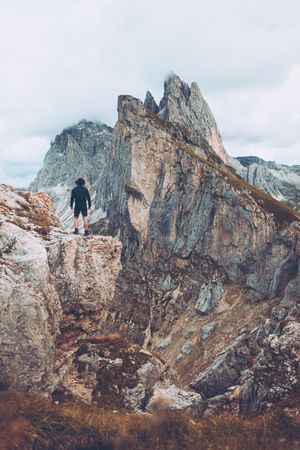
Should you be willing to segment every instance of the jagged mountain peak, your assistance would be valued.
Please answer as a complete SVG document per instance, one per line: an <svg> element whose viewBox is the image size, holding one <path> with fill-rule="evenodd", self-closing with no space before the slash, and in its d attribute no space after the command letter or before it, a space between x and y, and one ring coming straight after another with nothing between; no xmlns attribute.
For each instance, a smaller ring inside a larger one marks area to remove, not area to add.
<svg viewBox="0 0 300 450"><path fill-rule="evenodd" d="M189 85L185 82L177 75L173 72L171 72L166 78L164 82L164 96L163 98L167 96L182 97L182 96L187 100L188 100L191 92L190 89Z"/></svg>
<svg viewBox="0 0 300 450"><path fill-rule="evenodd" d="M228 155L224 147L220 133L215 119L196 82L192 82L190 86L185 82L175 73L171 72L166 78L164 82L164 94L158 105L149 90L147 91L144 103L145 107L162 119L170 122L178 128L186 140L198 146L203 146L203 140L207 142L213 151L224 163L228 164ZM118 110L120 114L119 106Z"/></svg>
<svg viewBox="0 0 300 450"><path fill-rule="evenodd" d="M71 125L64 128L60 134L60 135L74 132L79 131L85 132L85 133L106 131L111 132L112 128L104 123L98 120L97 121L93 121L85 119L82 119L76 123Z"/></svg>
<svg viewBox="0 0 300 450"><path fill-rule="evenodd" d="M159 107L156 102L154 98L149 90L147 90L144 102L144 106L151 111L156 114L159 112Z"/></svg>
<svg viewBox="0 0 300 450"><path fill-rule="evenodd" d="M228 163L228 156L223 144L221 136L215 119L207 103L204 99L196 82L192 82L190 86L186 83L175 73L171 73L166 79L164 83L164 94L159 104L159 109L158 116L163 119L167 120L180 127L188 141L200 146L204 138L212 149L221 159L224 163Z"/></svg>
<svg viewBox="0 0 300 450"><path fill-rule="evenodd" d="M185 100L187 104L196 100L199 107L208 106L203 97L199 87L197 83L193 81L190 86L185 82L176 74L172 71L166 78L164 82L164 95L162 99L161 98L162 108L164 105L164 99L169 96L170 97L176 98L180 101Z"/></svg>

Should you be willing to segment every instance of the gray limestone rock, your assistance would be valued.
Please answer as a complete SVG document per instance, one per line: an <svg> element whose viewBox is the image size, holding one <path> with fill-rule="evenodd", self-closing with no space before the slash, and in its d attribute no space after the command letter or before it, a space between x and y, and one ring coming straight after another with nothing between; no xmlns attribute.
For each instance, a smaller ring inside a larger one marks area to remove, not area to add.
<svg viewBox="0 0 300 450"><path fill-rule="evenodd" d="M212 282L205 284L201 287L195 307L196 311L200 314L204 314L205 315L211 313L216 306L219 302L222 297L224 290L223 286L218 282Z"/></svg>
<svg viewBox="0 0 300 450"><path fill-rule="evenodd" d="M185 391L173 385L167 386L159 385L154 388L153 394L147 406L146 411L152 413L163 410L180 411L186 411L196 416L200 416L204 408L204 403L202 400L201 395L191 391Z"/></svg>
<svg viewBox="0 0 300 450"><path fill-rule="evenodd" d="M69 353L58 348L58 337L63 343L65 334L73 333L75 346L78 335L84 336L98 330L100 310L113 296L115 281L121 267L120 263L121 243L114 238L97 236L86 239L80 236L67 235L57 227L58 222L54 215L50 199L46 194L34 194L18 191L8 186L0 184L0 384L10 389L35 393L44 393L50 395L64 372Z"/></svg>
<svg viewBox="0 0 300 450"><path fill-rule="evenodd" d="M227 163L228 157L223 145L222 140L216 122L208 105L204 99L196 82L193 82L190 87L185 83L175 74L171 73L165 81L164 88L164 96L160 102L158 116L175 124L181 127L186 138L197 145L201 145L204 139L209 143L215 153L223 162Z"/></svg>
<svg viewBox="0 0 300 450"><path fill-rule="evenodd" d="M288 295L289 289L293 289L293 283L297 282L294 280L288 289L287 284L296 277L298 271L300 246L297 235L300 228L298 223L294 222L279 232L272 240L266 248L265 251L253 266L252 271L247 278L247 286L258 291L266 298L282 297L287 287L286 295Z"/></svg>
<svg viewBox="0 0 300 450"><path fill-rule="evenodd" d="M240 402L240 406L242 413L247 414L260 413L264 411L271 405L278 401L288 394L292 393L298 381L300 336L300 324L297 322L289 322L283 329L279 335L271 334L265 339L264 346L259 355L255 364L243 373L240 381L241 387Z"/></svg>
<svg viewBox="0 0 300 450"><path fill-rule="evenodd" d="M237 382L240 376L241 372L251 366L252 358L257 353L257 347L252 337L246 333L244 333L227 346L224 349L215 359L213 363L205 370L197 376L190 386L202 395L203 398L209 398L224 394L226 390Z"/></svg>
<svg viewBox="0 0 300 450"><path fill-rule="evenodd" d="M152 95L149 91L147 91L146 96L144 102L145 107L149 110L156 114L159 112L159 108Z"/></svg>
<svg viewBox="0 0 300 450"><path fill-rule="evenodd" d="M184 355L181 353L177 355L176 360L177 363L184 358Z"/></svg>
<svg viewBox="0 0 300 450"><path fill-rule="evenodd" d="M203 340L205 340L209 338L213 333L215 330L217 326L217 324L216 322L212 322L207 324L201 327L201 336Z"/></svg>
<svg viewBox="0 0 300 450"><path fill-rule="evenodd" d="M181 353L184 355L185 355L189 354L193 346L193 343L189 342L185 342L187 343L184 343L181 349Z"/></svg>
<svg viewBox="0 0 300 450"><path fill-rule="evenodd" d="M295 277L291 279L291 280L287 285L284 292L284 295L280 303L281 306L289 308L293 308L292 307L300 304L300 261L299 259L298 266L299 267L295 267Z"/></svg>
<svg viewBox="0 0 300 450"><path fill-rule="evenodd" d="M171 341L171 337L169 336L162 341L160 343L158 346L158 350L164 350L170 345Z"/></svg>
<svg viewBox="0 0 300 450"><path fill-rule="evenodd" d="M184 337L185 339L189 339L193 336L194 332L194 330L189 330L185 333Z"/></svg>
<svg viewBox="0 0 300 450"><path fill-rule="evenodd" d="M170 274L168 274L162 281L160 285L161 289L166 292L167 291L169 291L175 288L176 286L176 285L172 278Z"/></svg>

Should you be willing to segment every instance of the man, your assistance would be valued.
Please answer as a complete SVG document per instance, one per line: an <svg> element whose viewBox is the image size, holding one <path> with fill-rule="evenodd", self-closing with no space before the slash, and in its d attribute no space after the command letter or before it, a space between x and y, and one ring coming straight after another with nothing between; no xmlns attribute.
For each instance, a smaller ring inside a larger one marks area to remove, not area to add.
<svg viewBox="0 0 300 450"><path fill-rule="evenodd" d="M75 199L74 218L74 225L75 229L74 234L78 234L79 230L78 229L78 220L80 213L82 213L84 224L84 231L85 229L84 235L88 237L88 221L87 214L88 216L87 207L87 202L88 204L89 212L91 208L91 202L90 195L88 189L84 186L86 181L82 178L80 178L75 182L77 186L73 188L71 195L71 199L70 206L73 211L73 204Z"/></svg>

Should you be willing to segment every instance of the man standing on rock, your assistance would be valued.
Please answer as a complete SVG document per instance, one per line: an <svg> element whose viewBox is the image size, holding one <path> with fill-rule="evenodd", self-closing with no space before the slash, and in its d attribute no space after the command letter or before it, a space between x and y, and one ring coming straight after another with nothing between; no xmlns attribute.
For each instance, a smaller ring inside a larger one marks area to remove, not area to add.
<svg viewBox="0 0 300 450"><path fill-rule="evenodd" d="M91 209L91 200L90 195L88 189L84 186L86 181L82 178L80 178L75 182L77 186L73 188L71 195L71 199L70 206L73 211L73 204L75 199L74 218L74 225L75 229L74 234L78 234L79 230L78 224L78 220L80 213L82 213L84 224L84 231L85 229L84 235L88 237L88 221L87 214L88 216L87 206L87 202L89 210Z"/></svg>

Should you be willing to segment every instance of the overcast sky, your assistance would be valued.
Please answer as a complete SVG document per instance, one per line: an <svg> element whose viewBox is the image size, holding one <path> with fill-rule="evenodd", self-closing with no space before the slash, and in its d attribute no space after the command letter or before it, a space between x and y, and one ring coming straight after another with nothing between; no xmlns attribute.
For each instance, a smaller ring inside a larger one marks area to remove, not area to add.
<svg viewBox="0 0 300 450"><path fill-rule="evenodd" d="M40 167L51 140L65 127L74 124L83 118L101 121L113 126L116 120L116 104L118 94L130 94L143 99L148 88L159 102L162 95L164 77L172 70L188 83L196 81L215 115L228 153L232 155L257 155L269 160L290 164L300 164L300 0L253 0L249 2L238 0L25 0L0 0L0 181L26 187Z"/></svg>

